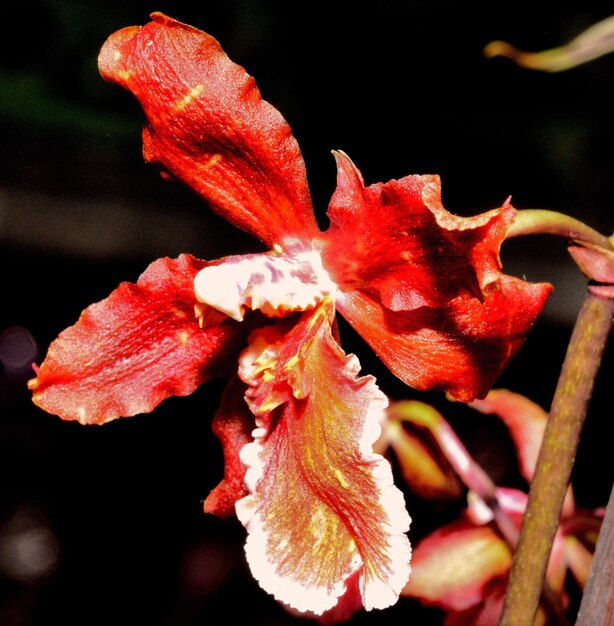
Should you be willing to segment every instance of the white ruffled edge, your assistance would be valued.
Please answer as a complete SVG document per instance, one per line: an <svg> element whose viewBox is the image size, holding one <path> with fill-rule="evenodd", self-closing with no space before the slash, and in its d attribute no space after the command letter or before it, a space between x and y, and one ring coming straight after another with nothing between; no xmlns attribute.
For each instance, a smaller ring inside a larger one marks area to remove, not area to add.
<svg viewBox="0 0 614 626"><path fill-rule="evenodd" d="M285 316L292 312L313 309L325 296L334 297L337 287L324 268L319 252L313 249L294 251L292 255L283 254L280 248L267 253L229 257L219 264L208 266L199 271L194 280L194 291L198 302L206 304L238 321L243 320L246 309L258 310L270 317Z"/></svg>
<svg viewBox="0 0 614 626"><path fill-rule="evenodd" d="M373 452L373 445L381 435L381 422L385 417L388 400L378 387L373 376L365 376L361 380L372 387L373 393L359 441L359 450L367 462L372 465L372 474L379 487L378 501L387 515L386 530L388 539L384 552L389 564L389 577L382 579L363 569L360 573L359 586L365 610L388 608L396 602L410 575L411 546L406 533L411 523L402 492L394 485L391 467L388 461L382 456ZM235 505L237 516L248 532L245 548L246 557L252 573L263 589L274 596L277 600L301 612L311 612L317 616L334 607L346 590L346 581L357 571L365 566L358 553L346 580L339 581L330 589L322 587L308 587L295 580L278 574L276 563L269 560L267 554L267 544L263 521L256 510L257 498L253 494L264 472L265 456L263 441L267 433L261 420L256 419L257 428L253 432L254 441L244 446L239 456L247 468L245 482L251 494L238 501ZM358 376L360 365L356 355L347 355L346 368L351 375Z"/></svg>

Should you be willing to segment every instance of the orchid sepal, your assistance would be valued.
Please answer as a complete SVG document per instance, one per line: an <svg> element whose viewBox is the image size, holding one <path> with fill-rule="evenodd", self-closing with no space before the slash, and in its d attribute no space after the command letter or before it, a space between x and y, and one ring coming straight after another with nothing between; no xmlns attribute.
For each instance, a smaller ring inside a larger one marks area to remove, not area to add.
<svg viewBox="0 0 614 626"><path fill-rule="evenodd" d="M213 210L232 223L272 246L291 236L314 236L318 231L313 213L303 158L289 126L278 111L262 98L253 78L229 59L215 38L199 30L155 11L145 26L127 27L111 35L100 50L98 65L103 78L116 83L133 93L140 103L148 121L143 133L145 160L158 165L165 175L180 180L201 195Z"/></svg>
<svg viewBox="0 0 614 626"><path fill-rule="evenodd" d="M149 412L167 397L188 395L207 380L228 374L231 355L238 353L248 329L226 318L218 325L201 328L194 314L193 280L196 274L207 264L189 255L182 255L176 259L159 259L148 267L135 284L124 282L107 298L85 309L76 324L63 331L51 345L36 377L29 382L34 402L43 409L67 420L75 420L85 424L101 424L118 418Z"/></svg>

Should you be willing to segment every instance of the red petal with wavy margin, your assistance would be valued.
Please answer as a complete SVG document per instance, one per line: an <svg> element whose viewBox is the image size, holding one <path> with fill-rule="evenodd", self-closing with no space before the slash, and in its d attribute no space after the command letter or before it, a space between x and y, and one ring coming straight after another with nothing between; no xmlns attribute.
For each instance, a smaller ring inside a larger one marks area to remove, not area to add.
<svg viewBox="0 0 614 626"><path fill-rule="evenodd" d="M303 159L289 126L278 111L262 99L253 79L239 66L231 62L216 40L208 34L158 13L153 13L150 24L125 28L111 35L100 52L99 67L104 78L125 87L137 97L149 122L143 131L145 160L158 164L166 172L185 183L204 197L215 211L237 226L258 237L270 246L290 236L308 239L318 232L313 214Z"/></svg>
<svg viewBox="0 0 614 626"><path fill-rule="evenodd" d="M401 493L394 487L389 462L372 452L373 442L377 439L387 400L370 377L358 377L358 359L344 354L331 335L332 303L326 298L315 310L302 314L297 321L286 319L252 334L249 347L241 357L240 375L251 387L246 398L258 418L254 443L245 447L241 455L248 468L245 480L252 494L237 503L237 515L249 531L246 550L251 569L265 590L295 609L320 614L332 608L344 593L349 580L358 572L363 605L368 609L383 608L395 602L409 574L410 547L405 533L410 524Z"/></svg>
<svg viewBox="0 0 614 626"><path fill-rule="evenodd" d="M487 526L477 526L465 521L457 521L437 530L419 543L415 548L412 563L412 575L402 594L403 596L414 597L427 604L435 605L447 610L461 611L477 604L484 599L485 590L491 581L508 573L511 562L511 552L507 545L493 529Z"/></svg>
<svg viewBox="0 0 614 626"><path fill-rule="evenodd" d="M225 372L239 350L245 331L235 322L227 321L219 325L200 329L194 313L195 298L193 290L194 276L206 264L186 254L174 260L164 258L153 262L135 283L122 283L108 298L85 309L77 323L62 332L52 344L36 378L29 382L34 402L44 410L68 420L76 420L84 424L101 424L117 418L150 411L164 399L172 395L188 395L204 382Z"/></svg>
<svg viewBox="0 0 614 626"><path fill-rule="evenodd" d="M395 374L409 385L419 389L444 389L459 399L467 401L486 393L505 365L520 347L527 333L543 308L552 288L546 284L532 284L500 274L499 247L516 212L510 205L470 218L455 217L441 206L439 178L435 176L413 176L365 188L361 175L346 155L337 153L338 183L329 208L331 226L321 239L324 265L340 289L337 307Z"/></svg>
<svg viewBox="0 0 614 626"><path fill-rule="evenodd" d="M509 276L501 276L499 289L492 292L483 300L465 295L458 296L439 309L423 307L413 311L390 311L368 295L357 291L340 294L336 307L370 345L392 372L407 384L419 390L440 389L448 392L459 400L467 402L486 394L511 358L516 354L543 307L551 291L550 284L529 284Z"/></svg>
<svg viewBox="0 0 614 626"><path fill-rule="evenodd" d="M335 153L338 168L337 187L329 206L330 228L325 234L324 263L332 278L343 290L360 289L378 297L386 308L396 311L412 310L422 306L441 307L460 295L481 298L497 287L501 272L499 249L516 212L510 205L470 218L458 217L445 210L441 202L441 187L438 175L411 176L365 187L361 174L345 153Z"/></svg>

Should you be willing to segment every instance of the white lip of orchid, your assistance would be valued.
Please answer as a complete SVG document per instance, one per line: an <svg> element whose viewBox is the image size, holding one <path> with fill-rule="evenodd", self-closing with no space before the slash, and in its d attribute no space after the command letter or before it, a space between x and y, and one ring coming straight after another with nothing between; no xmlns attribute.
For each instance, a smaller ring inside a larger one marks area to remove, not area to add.
<svg viewBox="0 0 614 626"><path fill-rule="evenodd" d="M286 251L277 245L268 253L229 257L220 264L206 267L197 274L194 281L194 289L197 300L221 312L238 321L242 321L247 308L254 310L258 309L270 317L281 317L297 311L303 311L313 308L326 296L334 298L337 287L323 266L319 252L312 248L299 248L295 245L288 246L292 252Z"/></svg>

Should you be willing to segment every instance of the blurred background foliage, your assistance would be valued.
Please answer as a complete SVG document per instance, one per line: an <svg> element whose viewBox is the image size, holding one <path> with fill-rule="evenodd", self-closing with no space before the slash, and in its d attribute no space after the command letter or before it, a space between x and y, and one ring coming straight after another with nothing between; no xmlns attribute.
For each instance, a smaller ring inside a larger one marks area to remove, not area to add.
<svg viewBox="0 0 614 626"><path fill-rule="evenodd" d="M326 225L325 210L336 180L331 148L347 151L370 184L414 173L440 173L445 207L467 216L501 205L509 195L517 208L547 208L567 213L608 234L612 228L614 152L614 55L557 75L522 70L504 59L484 59L481 51L490 40L502 39L528 51L558 46L612 12L606 2L455 2L451 0L380 0L376 3L264 0L209 1L26 0L4 3L0 12L5 32L0 41L0 254L3 264L3 304L0 314L0 469L0 623L9 625L86 624L208 625L212 624L299 624L256 587L242 561L242 528L201 515L200 502L222 475L221 455L208 427L220 386L212 383L189 398L168 400L156 412L97 429L66 424L33 408L25 387L32 361L40 359L52 339L90 303L106 296L121 280L134 280L155 257L189 252L205 259L252 249L258 244L211 215L190 191L164 181L141 159L141 111L128 93L100 79L95 58L106 37L120 27L147 22L150 11L159 10L213 34L231 57L255 76L263 96L284 114L303 150L318 219ZM502 253L506 271L534 281L550 280L557 290L529 341L499 382L548 407L569 333L586 284L566 255L564 242L535 237L507 242ZM605 503L613 478L604 423L612 361L609 354L598 383L575 474L589 507ZM440 615L405 600L388 612L358 616L352 623L439 623ZM414 394L391 378L349 330L341 326L366 371L377 374L384 391L399 399ZM506 456L484 446L484 425L463 415L453 424L495 472ZM414 540L431 524L445 519L445 512L410 502Z"/></svg>

